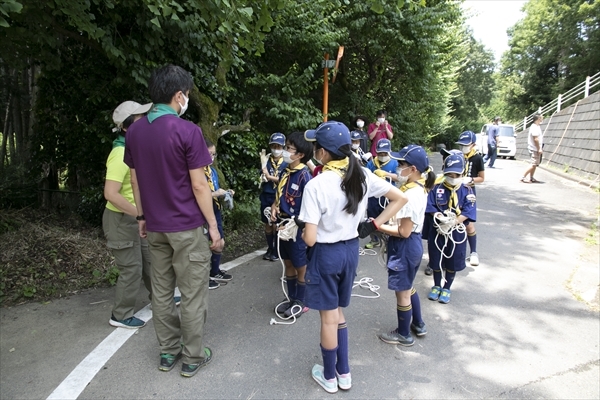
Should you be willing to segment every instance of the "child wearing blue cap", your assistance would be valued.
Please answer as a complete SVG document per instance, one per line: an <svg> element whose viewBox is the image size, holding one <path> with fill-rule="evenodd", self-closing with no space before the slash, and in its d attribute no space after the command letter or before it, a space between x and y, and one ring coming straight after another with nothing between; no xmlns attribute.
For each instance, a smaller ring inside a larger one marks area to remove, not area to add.
<svg viewBox="0 0 600 400"><path fill-rule="evenodd" d="M391 149L391 142L387 139L380 139L376 145L376 156L374 157L368 162L366 167L377 176L391 183L398 180L396 172L398 166L398 162L390 157ZM386 202L384 198L377 198L373 197L368 199L367 214L368 218L376 218L381 212L385 206ZM365 247L369 249L381 245L377 236L372 235L370 241Z"/></svg>
<svg viewBox="0 0 600 400"><path fill-rule="evenodd" d="M264 260L275 261L279 259L277 247L277 238L274 231L274 227L265 215L264 211L267 207L271 207L275 199L280 174L287 166L282 157L286 139L284 133L275 133L270 136L269 146L272 153L264 155L264 149L261 155L262 164L261 185L261 193L259 197L261 205L261 219L265 226L265 235L268 248L266 253L262 256Z"/></svg>
<svg viewBox="0 0 600 400"><path fill-rule="evenodd" d="M294 132L288 136L283 154L284 162L288 164L287 168L282 172L279 181L275 200L271 207L271 218L273 223L280 219L291 220L296 219L300 213L303 192L306 185L310 180L312 176L310 171L306 164L312 157L313 144L306 141L302 132ZM288 318L294 315L298 317L308 310L304 305L306 284L305 279L305 274L307 262L306 253L307 248L302 236L302 231L298 229L295 237L289 240L279 241L279 250L285 266L285 276L287 288L287 300L279 304L276 309L277 314Z"/></svg>
<svg viewBox="0 0 600 400"><path fill-rule="evenodd" d="M450 303L451 286L455 278L456 272L463 270L466 266L465 262L466 250L466 231L464 222L476 222L476 199L471 189L462 184L465 164L463 155L454 153L447 156L443 165L443 171L444 175L441 181L435 185L428 195L426 212L433 217L433 229L430 229L428 241L428 252L430 260L430 265L433 270L434 285L428 295L428 299L442 303ZM442 270L444 270L445 283L442 288Z"/></svg>
<svg viewBox="0 0 600 400"><path fill-rule="evenodd" d="M396 215L389 224L382 225L378 230L389 236L387 251L388 255L387 267L388 271L388 288L395 291L396 297L396 309L398 321L397 328L390 332L380 334L378 338L387 343L406 346L414 345L414 339L410 333L410 329L418 336L424 336L427 332L426 327L421 315L421 309L419 296L413 286L414 280L423 255L422 232L427 202L427 193L434 185L436 177L430 166L426 151L420 146L412 144L405 147L398 152L392 152L391 157L399 161L398 178L401 184L400 189L408 198L408 202Z"/></svg>
<svg viewBox="0 0 600 400"><path fill-rule="evenodd" d="M407 198L394 186L364 169L352 154L349 129L341 122L332 121L321 124L317 129L305 131L305 139L316 142L314 157L323 166L322 173L312 179L305 187L299 220L306 222L302 238L309 247L306 274L306 305L312 309L319 310L321 322L321 350L323 365L315 365L312 369L312 378L329 393L336 393L339 388L347 390L351 388L351 379L348 354L348 328L342 309L349 305L352 288L358 264L359 236L363 239L392 217L407 202ZM389 204L376 219L361 223L368 198L386 196L389 200Z"/></svg>
<svg viewBox="0 0 600 400"><path fill-rule="evenodd" d="M485 163L482 155L476 150L476 135L471 131L464 131L459 137L457 143L460 147L465 159L465 168L463 174L464 178L463 183L466 187L472 188L473 193L476 194L475 184L480 184L484 182L485 178ZM477 236L474 222L465 224L467 231L467 239L470 250L470 254L469 261L471 266L479 266L479 257L477 253Z"/></svg>

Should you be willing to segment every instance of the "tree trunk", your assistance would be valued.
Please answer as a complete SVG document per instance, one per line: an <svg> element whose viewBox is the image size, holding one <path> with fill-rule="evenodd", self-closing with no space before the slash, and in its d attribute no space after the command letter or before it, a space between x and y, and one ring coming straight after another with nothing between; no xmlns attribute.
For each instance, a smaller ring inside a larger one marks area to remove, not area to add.
<svg viewBox="0 0 600 400"><path fill-rule="evenodd" d="M3 127L2 143L0 149L0 171L4 168L5 164L9 165L7 150L7 139L8 141L10 122L9 124L10 108L10 104L12 100L12 93L10 93L8 99L6 107L5 116Z"/></svg>

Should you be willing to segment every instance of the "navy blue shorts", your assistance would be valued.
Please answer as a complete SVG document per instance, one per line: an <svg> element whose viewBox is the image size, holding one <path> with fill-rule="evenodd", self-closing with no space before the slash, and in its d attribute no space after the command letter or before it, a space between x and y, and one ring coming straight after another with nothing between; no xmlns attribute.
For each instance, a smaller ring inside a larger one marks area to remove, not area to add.
<svg viewBox="0 0 600 400"><path fill-rule="evenodd" d="M358 264L359 240L355 239L334 243L316 243L308 252L308 263L305 277L306 287L305 303L309 308L317 310L333 310L339 307L347 307L350 302L352 288Z"/></svg>
<svg viewBox="0 0 600 400"><path fill-rule="evenodd" d="M298 229L295 243L293 240L285 241L279 241L279 249L280 255L283 260L291 260L293 267L298 268L303 267L307 265L307 247L301 236L302 236L302 230Z"/></svg>
<svg viewBox="0 0 600 400"><path fill-rule="evenodd" d="M271 221L268 221L264 214L264 209L268 207L271 207L275 200L275 193L270 193L262 192L259 197L261 206L261 221L264 223L268 223Z"/></svg>
<svg viewBox="0 0 600 400"><path fill-rule="evenodd" d="M388 272L388 289L393 290L397 292L411 289L422 259L423 251L421 233L412 233L408 238L403 238L390 236L388 243L388 260L387 264Z"/></svg>
<svg viewBox="0 0 600 400"><path fill-rule="evenodd" d="M441 260L441 267L445 270L449 270L457 272L466 268L465 258L466 260L467 240L465 240L459 244L455 244L449 240L444 249L444 237L440 234L437 239L437 245L436 247L435 237L437 233L435 228L433 228L428 243L428 252L430 260L430 267L435 271L440 270L440 258ZM466 233L458 233L454 230L453 235L455 241L460 241L465 239ZM444 250L445 257L443 257L437 247ZM447 258L447 257L452 254L452 258Z"/></svg>

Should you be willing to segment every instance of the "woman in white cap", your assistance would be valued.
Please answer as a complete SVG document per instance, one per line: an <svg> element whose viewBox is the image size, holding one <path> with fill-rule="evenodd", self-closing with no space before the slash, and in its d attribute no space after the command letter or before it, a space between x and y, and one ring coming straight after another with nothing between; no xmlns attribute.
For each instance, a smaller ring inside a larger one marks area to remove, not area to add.
<svg viewBox="0 0 600 400"><path fill-rule="evenodd" d="M115 302L109 324L113 326L134 329L145 326L144 321L134 316L134 310L140 285L142 279L147 290L151 293L150 266L150 256L146 239L140 238L136 218L138 214L134 200L130 179L130 170L123 160L124 156L126 132L131 125L149 111L152 106L151 103L143 105L133 101L127 101L120 104L113 113L113 120L119 133L118 137L113 142L113 146L106 163L107 171L105 181L104 196L107 201L103 216L103 228L107 243L115 259L115 263L119 271L119 275L116 286Z"/></svg>
<svg viewBox="0 0 600 400"><path fill-rule="evenodd" d="M307 141L316 141L314 159L323 166L322 173L310 180L305 186L300 214L300 227L304 226L303 239L309 248L308 261L305 277L306 284L305 305L312 309L319 310L321 322L321 351L324 365L315 365L312 370L312 378L329 393L336 393L339 388L347 390L351 388L351 380L348 353L348 332L346 319L342 310L349 305L352 288L358 264L359 236L363 239L392 217L407 202L407 198L394 186L364 169L352 154L350 132L344 124L334 121L322 123L317 129L304 132ZM372 196L385 196L391 201L376 219L361 223L368 200Z"/></svg>

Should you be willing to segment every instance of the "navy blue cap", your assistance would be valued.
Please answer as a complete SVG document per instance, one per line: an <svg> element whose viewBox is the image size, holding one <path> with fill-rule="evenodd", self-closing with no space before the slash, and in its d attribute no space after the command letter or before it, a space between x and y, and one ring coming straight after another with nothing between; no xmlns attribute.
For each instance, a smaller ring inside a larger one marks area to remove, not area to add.
<svg viewBox="0 0 600 400"><path fill-rule="evenodd" d="M399 152L393 152L390 154L391 158L401 161L403 161L410 165L415 166L418 171L422 173L426 171L429 167L429 160L426 152L422 147L415 144L410 144L401 149Z"/></svg>
<svg viewBox="0 0 600 400"><path fill-rule="evenodd" d="M305 139L308 141L315 141L322 147L328 151L339 156L344 156L344 154L339 150L342 146L351 144L350 133L348 128L343 123L335 121L328 121L319 125L316 129L305 131Z"/></svg>
<svg viewBox="0 0 600 400"><path fill-rule="evenodd" d="M360 140L361 138L361 133L358 131L353 131L349 134L351 135L351 140Z"/></svg>
<svg viewBox="0 0 600 400"><path fill-rule="evenodd" d="M455 142L456 144L463 145L468 145L472 144L476 142L476 134L471 131L466 131L462 133L461 134L457 142Z"/></svg>
<svg viewBox="0 0 600 400"><path fill-rule="evenodd" d="M452 153L444 160L443 169L444 174L451 173L456 173L462 175L464 168L464 164L465 162L463 154Z"/></svg>
<svg viewBox="0 0 600 400"><path fill-rule="evenodd" d="M285 146L286 136L282 133L276 132L278 133L273 133L270 138L269 144L278 144L282 146Z"/></svg>
<svg viewBox="0 0 600 400"><path fill-rule="evenodd" d="M377 143L376 147L376 151L377 153L384 152L390 153L392 149L391 148L391 142L387 139L380 139Z"/></svg>

